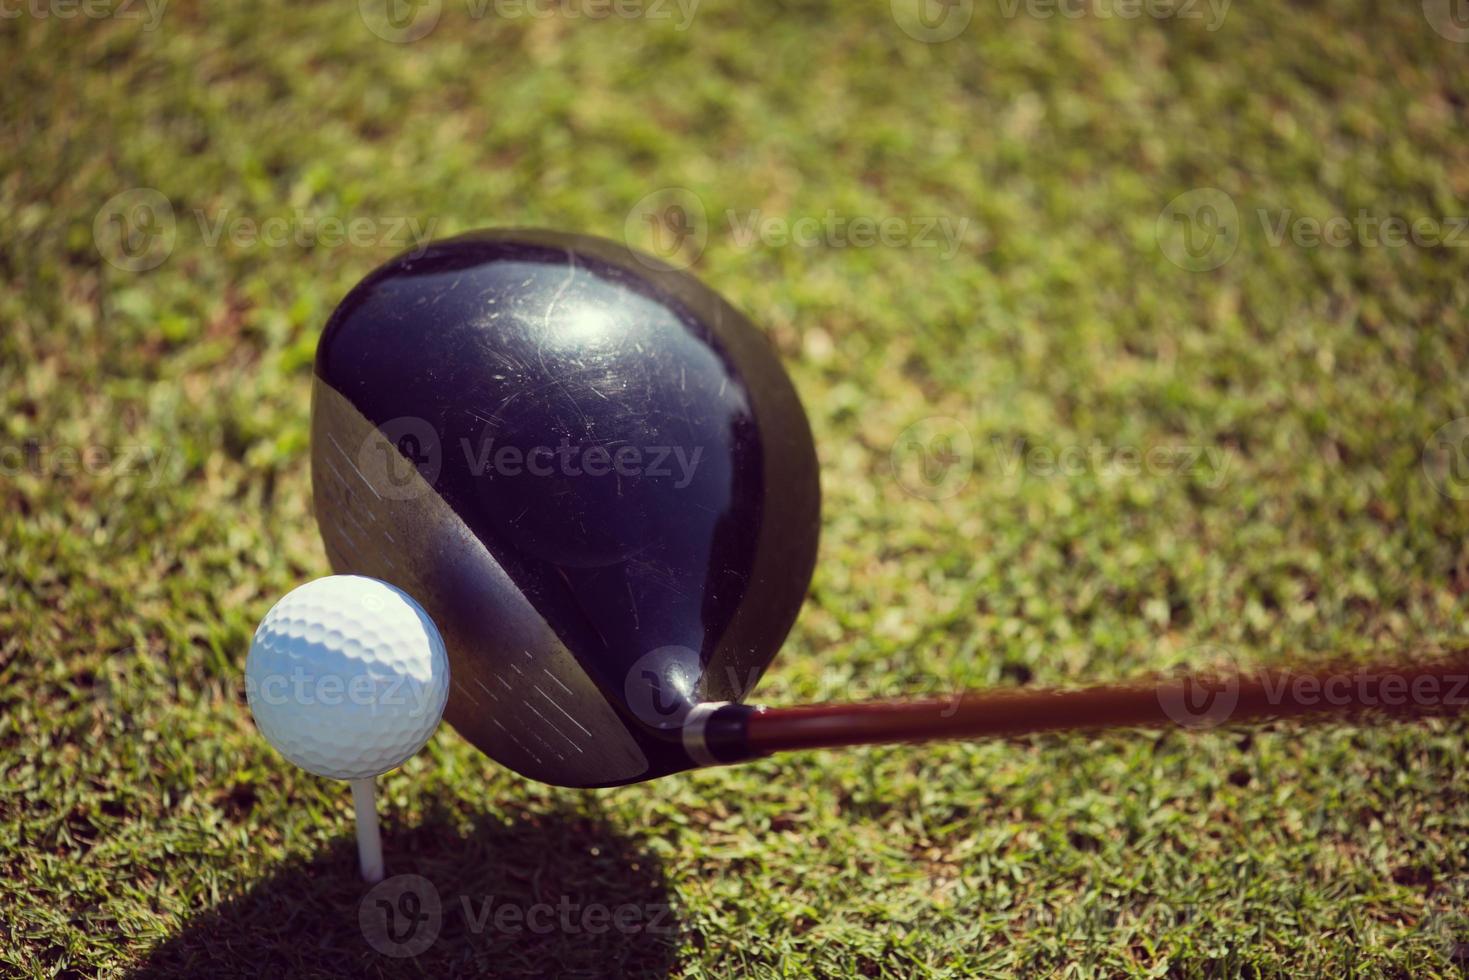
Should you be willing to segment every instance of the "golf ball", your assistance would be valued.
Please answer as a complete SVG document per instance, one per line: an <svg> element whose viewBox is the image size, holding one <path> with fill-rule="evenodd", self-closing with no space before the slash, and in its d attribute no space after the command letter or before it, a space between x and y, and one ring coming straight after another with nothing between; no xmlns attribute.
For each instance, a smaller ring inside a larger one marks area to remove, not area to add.
<svg viewBox="0 0 1469 980"><path fill-rule="evenodd" d="M431 619L409 595L385 582L362 576L336 575L314 580L291 591L268 612L255 633L246 664L246 697L260 732L290 761L315 774L340 779L371 778L398 766L422 747L440 722L449 689L449 665L444 643Z"/></svg>

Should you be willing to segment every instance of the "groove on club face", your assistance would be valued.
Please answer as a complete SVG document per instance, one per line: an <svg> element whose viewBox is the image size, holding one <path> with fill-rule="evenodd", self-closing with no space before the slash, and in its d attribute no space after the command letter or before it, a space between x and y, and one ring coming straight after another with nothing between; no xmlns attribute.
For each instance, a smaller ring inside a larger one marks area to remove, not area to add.
<svg viewBox="0 0 1469 980"><path fill-rule="evenodd" d="M536 231L472 233L393 260L360 283L334 312L318 346L312 447L318 517L335 568L379 576L411 592L440 623L456 677L445 717L486 754L533 778L564 785L614 785L695 767L679 733L686 713L701 700L742 700L772 659L800 609L814 564L819 521L817 465L809 424L773 349L744 317L692 277L606 240ZM512 714L484 694L542 668L544 658L564 688L524 686ZM575 758L569 741L588 742Z"/></svg>

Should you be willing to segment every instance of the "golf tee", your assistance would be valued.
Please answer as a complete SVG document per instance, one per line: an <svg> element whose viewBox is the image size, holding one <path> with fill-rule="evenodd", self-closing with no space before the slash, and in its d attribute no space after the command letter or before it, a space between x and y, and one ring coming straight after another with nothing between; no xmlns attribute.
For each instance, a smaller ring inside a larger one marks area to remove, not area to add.
<svg viewBox="0 0 1469 980"><path fill-rule="evenodd" d="M384 876L384 865L378 821L375 804L375 787L373 778L350 780L355 812L360 869L364 881L371 884L381 881Z"/></svg>

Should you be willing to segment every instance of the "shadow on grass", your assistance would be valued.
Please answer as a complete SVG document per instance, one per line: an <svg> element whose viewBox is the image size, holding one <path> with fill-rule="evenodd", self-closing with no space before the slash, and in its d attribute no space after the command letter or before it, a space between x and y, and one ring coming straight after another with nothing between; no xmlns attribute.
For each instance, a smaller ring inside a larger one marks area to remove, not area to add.
<svg viewBox="0 0 1469 980"><path fill-rule="evenodd" d="M388 878L376 887L363 884L357 876L355 841L345 837L311 861L286 866L238 896L191 920L178 935L162 943L130 973L133 977L426 975L431 976L666 976L672 967L682 933L660 863L599 818L568 810L502 822L486 814L465 834L449 813L432 814L417 828L383 828Z"/></svg>

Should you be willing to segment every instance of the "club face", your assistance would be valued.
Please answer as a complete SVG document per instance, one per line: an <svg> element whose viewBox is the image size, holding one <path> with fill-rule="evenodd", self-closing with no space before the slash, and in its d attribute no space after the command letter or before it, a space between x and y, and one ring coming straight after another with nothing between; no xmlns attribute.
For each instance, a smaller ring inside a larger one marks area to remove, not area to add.
<svg viewBox="0 0 1469 980"><path fill-rule="evenodd" d="M334 314L318 347L312 425L313 482L318 520L333 567L386 579L416 596L438 623L450 652L454 682L445 717L489 756L534 779L572 786L624 784L692 766L679 737L683 713L700 700L742 700L772 659L802 603L814 562L819 522L817 467L810 430L793 388L769 346L743 316L691 277L604 240L542 232L491 232L462 236L388 263L355 288Z"/></svg>

